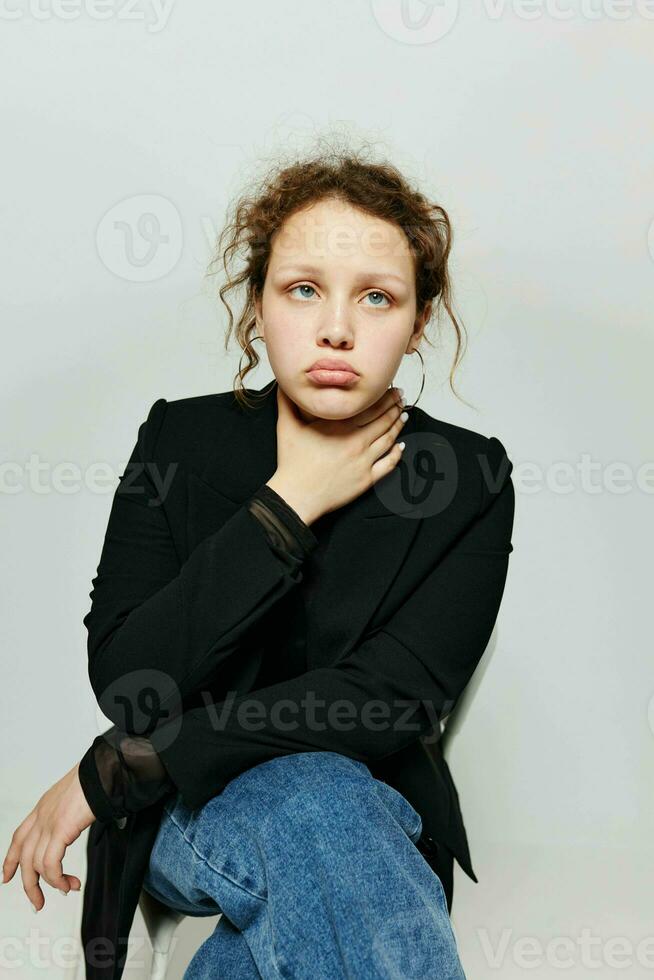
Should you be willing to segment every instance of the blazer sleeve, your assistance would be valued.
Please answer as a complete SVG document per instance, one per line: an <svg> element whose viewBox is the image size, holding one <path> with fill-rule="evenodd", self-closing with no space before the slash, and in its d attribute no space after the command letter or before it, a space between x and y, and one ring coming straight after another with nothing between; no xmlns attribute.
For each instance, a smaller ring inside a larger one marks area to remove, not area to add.
<svg viewBox="0 0 654 980"><path fill-rule="evenodd" d="M92 605L83 622L87 629L88 672L91 685L104 714L117 725L126 723L124 703L136 704L145 679L150 672L160 700L178 700L198 689L236 651L249 629L302 580L301 563L284 546L281 536L271 541L270 524L266 529L262 512L244 504L219 529L202 540L181 565L162 502L168 473L158 473L154 460L156 443L168 410L165 399L160 399L151 407L147 420L140 426L137 442L114 496L101 556L91 593ZM317 538L302 521L302 553L317 546ZM268 503L277 495L266 485L264 500ZM284 501L287 516L292 510Z"/></svg>
<svg viewBox="0 0 654 980"><path fill-rule="evenodd" d="M298 677L254 691L241 697L184 712L177 734L171 739L165 724L151 733L151 742L185 803L193 809L204 804L242 772L276 756L304 751L334 751L368 763L397 752L433 729L436 722L449 712L467 684L485 650L497 618L507 576L515 506L512 465L500 440L491 436L484 457L493 474L501 474L498 487L491 489L485 476L488 466L480 467L480 506L477 516L393 616L333 665L308 671Z"/></svg>
<svg viewBox="0 0 654 980"><path fill-rule="evenodd" d="M318 543L316 536L281 496L264 484L221 529L200 543L180 570L161 504L153 480L146 464L151 456L151 424L157 434L167 405L162 398L154 405L139 432L137 443L116 492L92 596L92 608L83 621L88 628L89 677L103 712L115 723L112 729L96 738L79 763L79 778L87 799L98 819L111 820L155 802L174 788L140 723L134 727L135 707L155 687L157 715L165 717L165 704L176 705L237 648L246 631L266 613L271 606L302 580L302 563ZM184 634L192 622L191 636Z"/></svg>

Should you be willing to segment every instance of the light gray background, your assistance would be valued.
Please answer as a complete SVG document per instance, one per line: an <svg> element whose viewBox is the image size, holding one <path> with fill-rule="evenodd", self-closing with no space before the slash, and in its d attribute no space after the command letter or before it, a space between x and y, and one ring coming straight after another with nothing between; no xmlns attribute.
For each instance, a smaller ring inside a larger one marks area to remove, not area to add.
<svg viewBox="0 0 654 980"><path fill-rule="evenodd" d="M58 7L44 1L39 8L19 1L2 12L3 153L2 316L2 554L2 857L15 827L104 727L87 680L84 617L117 477L152 402L230 388L239 353L223 354L225 314L203 274L227 204L281 150L302 149L325 128L368 138L449 212L456 233L452 267L457 308L469 330L470 344L456 387L477 411L456 400L445 384L453 348L446 320L438 351L428 350L429 379L420 404L433 415L502 439L515 465L516 509L513 557L497 627L447 750L461 798L479 885L456 869L453 923L466 972L473 978L556 977L568 961L567 977L649 976L654 966L652 907L652 755L654 720L651 642L652 465L651 330L654 195L651 99L654 3L435 3L379 2L176 3L158 12L150 3L94 8L89 0ZM43 938L49 977L71 976L57 938L76 942L81 895L63 898L44 884L46 908L33 917L18 874L1 893L0 965L17 977L44 976L28 943L31 928ZM209 924L193 922L182 927L172 975L179 976ZM397 380L412 399L419 385L417 362L407 360ZM84 877L83 838L70 848L63 869ZM272 376L264 363L252 383L258 387ZM44 464L36 489L29 461ZM110 474L100 493L97 462Z"/></svg>

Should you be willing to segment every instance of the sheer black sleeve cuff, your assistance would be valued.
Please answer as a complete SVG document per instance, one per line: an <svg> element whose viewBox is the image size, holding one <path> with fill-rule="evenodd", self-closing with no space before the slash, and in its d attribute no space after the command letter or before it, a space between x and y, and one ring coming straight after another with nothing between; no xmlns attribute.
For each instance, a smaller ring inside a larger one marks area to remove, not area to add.
<svg viewBox="0 0 654 980"><path fill-rule="evenodd" d="M100 822L120 821L128 815L152 805L176 790L150 740L142 736L133 736L119 731L115 726L97 737L80 761L78 772L81 786L90 808Z"/></svg>
<svg viewBox="0 0 654 980"><path fill-rule="evenodd" d="M307 525L282 497L264 483L247 502L247 508L252 515L263 527L273 550L291 565L299 564L314 550L318 543L318 539Z"/></svg>

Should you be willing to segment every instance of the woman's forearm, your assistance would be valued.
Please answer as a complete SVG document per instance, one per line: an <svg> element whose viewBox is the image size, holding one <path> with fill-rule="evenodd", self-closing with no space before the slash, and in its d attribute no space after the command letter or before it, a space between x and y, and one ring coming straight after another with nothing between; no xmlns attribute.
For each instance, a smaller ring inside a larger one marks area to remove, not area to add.
<svg viewBox="0 0 654 980"><path fill-rule="evenodd" d="M109 731L96 737L80 761L79 779L88 803L97 818L102 821L121 820L128 814L152 805L175 790L175 786L169 777L158 755L147 737L130 734L114 725ZM313 548L316 539L301 519L275 491L264 485L246 502L247 509L264 530L270 547L291 572L296 572Z"/></svg>

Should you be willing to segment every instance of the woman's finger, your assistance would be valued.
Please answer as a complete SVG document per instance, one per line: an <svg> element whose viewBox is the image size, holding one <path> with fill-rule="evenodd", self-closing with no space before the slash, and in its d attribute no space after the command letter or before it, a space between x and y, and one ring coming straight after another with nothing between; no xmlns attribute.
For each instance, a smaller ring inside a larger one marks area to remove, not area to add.
<svg viewBox="0 0 654 980"><path fill-rule="evenodd" d="M46 880L46 879L43 873L43 858L49 839L50 835L43 830L42 830L34 850L33 862L33 866L38 875Z"/></svg>
<svg viewBox="0 0 654 980"><path fill-rule="evenodd" d="M67 847L62 837L51 835L43 854L41 874L50 885L67 895L71 889L71 885L63 871L62 861Z"/></svg>
<svg viewBox="0 0 654 980"><path fill-rule="evenodd" d="M46 831L42 831L40 838L34 852L33 865L34 869L41 879L46 882L52 887L67 892L68 888L64 888L57 884L58 876L56 869L56 863L54 866L48 859L51 849L52 835Z"/></svg>
<svg viewBox="0 0 654 980"><path fill-rule="evenodd" d="M36 818L36 813L30 813L14 832L6 855L3 864L3 883L10 881L13 877L19 864L22 846Z"/></svg>
<svg viewBox="0 0 654 980"><path fill-rule="evenodd" d="M34 854L39 835L33 830L28 836L21 850L20 859L20 865L23 888L26 894L36 911L40 911L46 902L39 884L39 876L34 867Z"/></svg>

